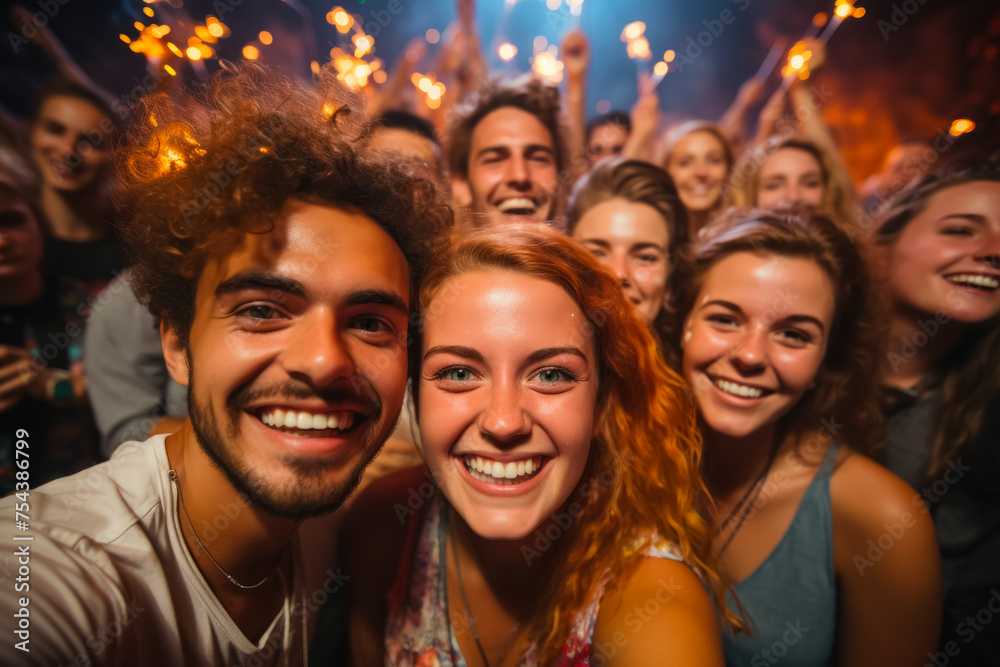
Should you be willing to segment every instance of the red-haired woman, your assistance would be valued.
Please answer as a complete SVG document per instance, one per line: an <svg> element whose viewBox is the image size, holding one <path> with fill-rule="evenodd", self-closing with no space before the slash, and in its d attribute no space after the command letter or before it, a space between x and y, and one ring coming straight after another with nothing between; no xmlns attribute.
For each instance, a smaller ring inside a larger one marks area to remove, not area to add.
<svg viewBox="0 0 1000 667"><path fill-rule="evenodd" d="M674 309L676 316L667 349L693 389L704 443L703 473L718 510L714 548L723 572L730 580L754 630L750 636L724 636L727 665L757 665L783 657L796 666L921 666L936 645L941 613L939 560L931 521L913 502L915 493L903 481L855 451L870 452L882 429L875 382L880 340L863 262L848 236L828 218L799 211L775 213L735 209L713 226L675 270Z"/></svg>
<svg viewBox="0 0 1000 667"><path fill-rule="evenodd" d="M718 625L710 598L722 604L724 589L712 566L710 525L703 519L707 497L697 474L700 445L692 409L679 378L664 365L650 329L640 321L615 280L589 253L550 229L511 229L476 235L456 242L432 267L421 288L422 342L413 352L419 379L414 388L426 467L377 480L355 503L341 539L346 551L343 569L350 572L352 659L354 665L602 665L723 664Z"/></svg>

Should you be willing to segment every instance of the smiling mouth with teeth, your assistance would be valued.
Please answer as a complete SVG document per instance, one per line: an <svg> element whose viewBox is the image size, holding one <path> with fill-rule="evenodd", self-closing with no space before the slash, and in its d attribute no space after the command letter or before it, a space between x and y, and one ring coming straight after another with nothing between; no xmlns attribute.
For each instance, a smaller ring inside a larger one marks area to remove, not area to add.
<svg viewBox="0 0 1000 667"><path fill-rule="evenodd" d="M996 291L1000 285L1000 281L997 277L983 274L957 274L944 277L950 283L963 287L987 291Z"/></svg>
<svg viewBox="0 0 1000 667"><path fill-rule="evenodd" d="M745 385L730 381L714 376L708 375L713 384L721 390L729 394L744 398L758 398L769 395L774 391L752 386Z"/></svg>
<svg viewBox="0 0 1000 667"><path fill-rule="evenodd" d="M277 430L294 435L309 436L336 435L352 429L357 415L354 411L336 411L328 413L315 413L300 411L277 409L264 409L259 414L259 419L266 425ZM308 430L312 433L302 433ZM323 433L332 431L334 433Z"/></svg>
<svg viewBox="0 0 1000 667"><path fill-rule="evenodd" d="M538 210L539 206L535 201L527 198L510 198L500 202L497 207L500 212L505 214L512 215L531 216Z"/></svg>
<svg viewBox="0 0 1000 667"><path fill-rule="evenodd" d="M477 456L465 455L463 459L463 463L471 476L479 481L499 485L514 485L523 483L537 475L544 465L543 457L534 457L512 462L504 463Z"/></svg>

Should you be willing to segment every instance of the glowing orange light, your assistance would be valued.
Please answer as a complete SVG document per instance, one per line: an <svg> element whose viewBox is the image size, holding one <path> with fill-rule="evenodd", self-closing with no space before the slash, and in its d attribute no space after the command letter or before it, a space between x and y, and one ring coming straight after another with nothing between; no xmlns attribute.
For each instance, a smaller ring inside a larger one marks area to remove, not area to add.
<svg viewBox="0 0 1000 667"><path fill-rule="evenodd" d="M214 51L206 45L202 44L197 47L199 50L202 58L209 58L214 55Z"/></svg>
<svg viewBox="0 0 1000 667"><path fill-rule="evenodd" d="M223 36L224 32L223 26L216 22L208 24L207 29L208 33L212 36L218 38Z"/></svg>
<svg viewBox="0 0 1000 667"><path fill-rule="evenodd" d="M195 33L200 40L205 41L214 41L214 38L210 31L204 26L196 25L194 29Z"/></svg>
<svg viewBox="0 0 1000 667"><path fill-rule="evenodd" d="M440 89L435 86L434 87L430 87L428 91L426 91L429 99L434 100L439 100L441 97L441 93Z"/></svg>
<svg viewBox="0 0 1000 667"><path fill-rule="evenodd" d="M516 55L517 49L512 43L502 43L498 50L498 54L501 59L506 62L511 61Z"/></svg>
<svg viewBox="0 0 1000 667"><path fill-rule="evenodd" d="M952 136L957 136L972 131L976 126L974 122L968 119L958 119L953 122L949 131Z"/></svg>
<svg viewBox="0 0 1000 667"><path fill-rule="evenodd" d="M641 21L636 21L628 24L623 31L623 41L628 40L634 40L643 35L647 25Z"/></svg>
<svg viewBox="0 0 1000 667"><path fill-rule="evenodd" d="M334 23L339 26L346 27L351 23L352 19L350 15L345 11L342 10L334 13Z"/></svg>
<svg viewBox="0 0 1000 667"><path fill-rule="evenodd" d="M183 53L173 42L168 42L167 45L168 49L178 57L183 57Z"/></svg>
<svg viewBox="0 0 1000 667"><path fill-rule="evenodd" d="M789 63L792 68L796 70L800 69L803 65L805 61L803 55L795 55L790 58Z"/></svg>
<svg viewBox="0 0 1000 667"><path fill-rule="evenodd" d="M242 53L245 58L249 60L254 60L258 58L259 52L255 46L248 44L242 48Z"/></svg>
<svg viewBox="0 0 1000 667"><path fill-rule="evenodd" d="M158 127L158 124L155 118L155 115L151 113L149 119L150 123L153 128Z"/></svg>
<svg viewBox="0 0 1000 667"><path fill-rule="evenodd" d="M422 77L417 84L418 89L425 93L429 91L432 85L432 81L426 77Z"/></svg>
<svg viewBox="0 0 1000 667"><path fill-rule="evenodd" d="M194 46L196 47L202 43L202 40L197 37L193 36L191 36L188 40L188 46Z"/></svg>
<svg viewBox="0 0 1000 667"><path fill-rule="evenodd" d="M336 108L331 104L327 102L323 104L321 111L324 116L328 118L332 118L336 112Z"/></svg>
<svg viewBox="0 0 1000 667"><path fill-rule="evenodd" d="M134 26L137 30L141 32L145 29L145 25L141 22L137 20L134 24Z"/></svg>
<svg viewBox="0 0 1000 667"><path fill-rule="evenodd" d="M361 79L368 76L372 73L371 67L367 63L363 63L358 65L354 68L354 72L355 76Z"/></svg>
<svg viewBox="0 0 1000 667"><path fill-rule="evenodd" d="M429 44L433 45L438 43L440 39L440 34L438 30L432 28L427 30L425 34L425 38Z"/></svg>
<svg viewBox="0 0 1000 667"><path fill-rule="evenodd" d="M119 36L122 41L127 44L131 44L131 40L127 35L123 34L120 34Z"/></svg>
<svg viewBox="0 0 1000 667"><path fill-rule="evenodd" d="M320 70L320 66L318 62L314 60L310 62L310 68L313 74L318 74Z"/></svg>
<svg viewBox="0 0 1000 667"><path fill-rule="evenodd" d="M860 18L864 16L866 12L866 8L860 7L855 9L853 13L853 17L858 18Z"/></svg>
<svg viewBox="0 0 1000 667"><path fill-rule="evenodd" d="M644 37L639 37L629 42L627 46L627 53L630 58L646 59L650 57L650 48L648 40Z"/></svg>
<svg viewBox="0 0 1000 667"><path fill-rule="evenodd" d="M813 25L817 27L821 27L825 25L828 20L828 15L824 12L820 12L815 14L812 21Z"/></svg>
<svg viewBox="0 0 1000 667"><path fill-rule="evenodd" d="M270 45L273 41L273 36L267 31L261 31L259 34L259 40L262 44L266 45Z"/></svg>
<svg viewBox="0 0 1000 667"><path fill-rule="evenodd" d="M155 16L154 15L154 10L150 7L144 7L143 12L146 16L151 17Z"/></svg>
<svg viewBox="0 0 1000 667"><path fill-rule="evenodd" d="M664 55L664 61L668 63L673 62L676 56L675 52L672 50L667 50Z"/></svg>
<svg viewBox="0 0 1000 667"><path fill-rule="evenodd" d="M193 61L201 60L201 53L200 49L196 46L190 46L186 51L187 57Z"/></svg>
<svg viewBox="0 0 1000 667"><path fill-rule="evenodd" d="M176 76L176 71L169 65L164 65L164 70L169 74L172 76Z"/></svg>
<svg viewBox="0 0 1000 667"><path fill-rule="evenodd" d="M387 79L387 73L383 70L379 70L375 72L372 75L375 82L380 84L384 83Z"/></svg>
<svg viewBox="0 0 1000 667"><path fill-rule="evenodd" d="M438 109L441 105L441 99L433 99L428 96L427 102L429 109Z"/></svg>
<svg viewBox="0 0 1000 667"><path fill-rule="evenodd" d="M661 77L666 75L668 71L668 63L661 61L654 66L654 74Z"/></svg>
<svg viewBox="0 0 1000 667"><path fill-rule="evenodd" d="M835 13L839 18L844 18L851 14L853 10L851 6L847 4L840 4L835 9Z"/></svg>

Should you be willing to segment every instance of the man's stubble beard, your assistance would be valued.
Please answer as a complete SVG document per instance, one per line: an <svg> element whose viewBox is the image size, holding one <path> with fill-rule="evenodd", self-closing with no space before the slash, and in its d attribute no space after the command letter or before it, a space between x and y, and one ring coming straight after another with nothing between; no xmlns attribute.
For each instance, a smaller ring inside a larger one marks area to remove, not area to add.
<svg viewBox="0 0 1000 667"><path fill-rule="evenodd" d="M200 447L235 488L255 506L280 517L299 521L329 513L339 508L356 489L360 483L365 471L393 430L389 429L380 437L384 421L381 401L372 389L372 398L368 400L373 410L362 452L347 472L346 476L332 488L326 480L326 471L343 466L340 461L318 461L311 459L284 458L281 463L295 475L295 480L289 483L285 494L263 475L233 453L239 450L241 434L237 421L242 411L238 406L246 402L239 399L248 392L246 387L239 389L227 402L226 409L230 422L224 437L211 409L198 401L193 369L189 353L188 358L189 374L188 409L193 429Z"/></svg>

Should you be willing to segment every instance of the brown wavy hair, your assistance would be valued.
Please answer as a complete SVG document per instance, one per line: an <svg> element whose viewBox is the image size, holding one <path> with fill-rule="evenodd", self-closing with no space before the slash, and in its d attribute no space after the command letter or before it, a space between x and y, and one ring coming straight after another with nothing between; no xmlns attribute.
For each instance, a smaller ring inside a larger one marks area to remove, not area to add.
<svg viewBox="0 0 1000 667"><path fill-rule="evenodd" d="M494 269L522 273L554 283L566 291L585 313L598 357L598 401L593 438L586 470L570 499L581 499L586 508L565 536L558 568L543 592L530 626L540 665L556 664L576 616L590 604L596 585L610 572L613 587L626 581L642 560L642 548L627 550L637 539L641 545L653 532L678 544L687 563L702 575L718 608L735 627L746 627L725 607L725 589L711 550L713 535L709 495L699 473L701 444L692 403L686 399L683 380L663 363L657 342L622 293L617 280L585 250L555 231L538 225L477 232L452 242L432 264L421 289L420 302L427 309L446 280L471 271ZM604 492L585 481L611 470L614 478Z"/></svg>
<svg viewBox="0 0 1000 667"><path fill-rule="evenodd" d="M671 296L671 317L666 347L667 358L675 369L681 369L682 356L681 338L685 321L692 309L706 274L721 259L740 252L811 259L824 270L834 286L834 319L825 356L815 379L815 385L778 424L784 433L803 436L823 420L830 419L842 427L835 435L862 453L872 455L881 445L883 436L877 373L885 333L877 317L878 302L872 289L866 264L848 235L828 217L798 207L784 210L765 210L729 209L705 230L689 252L683 253L674 275L674 286Z"/></svg>
<svg viewBox="0 0 1000 667"><path fill-rule="evenodd" d="M805 152L812 156L819 164L823 186L823 196L820 206L820 212L831 217L842 227L846 227L854 222L855 218L856 197L853 184L843 181L839 171L834 166L833 159L817 144L809 140L801 138L782 138L774 137L764 145L750 150L743 154L731 173L729 181L726 186L726 199L728 205L746 208L757 207L760 182L760 173L765 162L777 151L785 149L793 149Z"/></svg>
<svg viewBox="0 0 1000 667"><path fill-rule="evenodd" d="M132 287L156 318L169 320L185 342L194 316L194 288L207 261L233 252L248 233L268 233L273 226L272 216L291 198L357 210L378 223L398 244L410 265L412 289L416 290L435 238L451 224L451 211L435 184L411 171L407 165L368 148L372 126L365 114L363 98L339 82L331 65L319 70L312 90L253 62L239 65L225 64L199 95L152 94L144 99L129 144L116 154L116 203L128 212L121 224L123 239L133 259Z"/></svg>
<svg viewBox="0 0 1000 667"><path fill-rule="evenodd" d="M1000 314L971 328L961 341L942 359L935 370L941 377L939 388L941 394L940 407L935 419L932 453L924 475L927 480L934 478L946 468L948 461L968 451L978 436L989 404L1000 396L1000 347ZM965 159L930 173L919 179L896 198L867 241L877 246L889 246L896 242L905 226L921 213L935 194L955 186L978 181L1000 182L1000 152L983 159ZM993 267L1000 268L994 256ZM878 258L872 257L873 262L878 265Z"/></svg>

